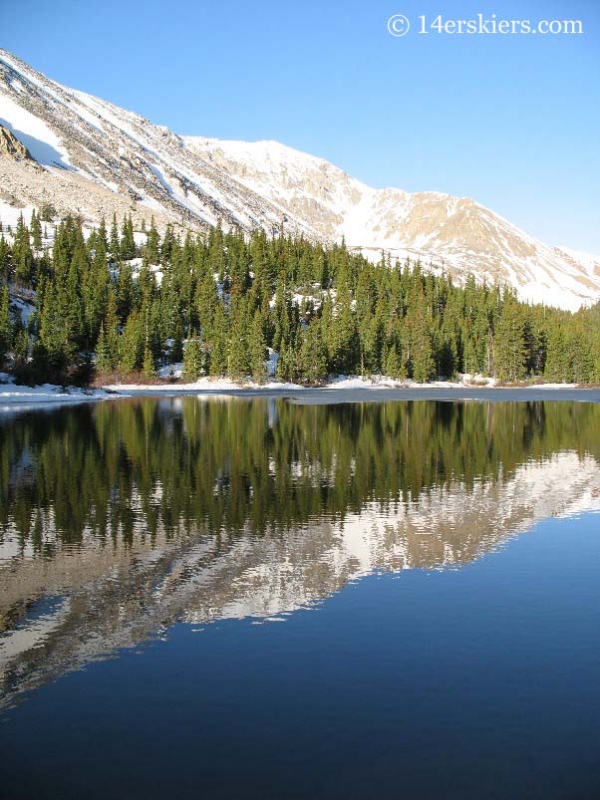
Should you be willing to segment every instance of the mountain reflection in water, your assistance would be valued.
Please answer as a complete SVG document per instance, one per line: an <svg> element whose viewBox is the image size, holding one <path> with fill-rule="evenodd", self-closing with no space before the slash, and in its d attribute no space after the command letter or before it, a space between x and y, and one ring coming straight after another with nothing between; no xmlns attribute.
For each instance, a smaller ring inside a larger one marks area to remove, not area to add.
<svg viewBox="0 0 600 800"><path fill-rule="evenodd" d="M0 705L9 705L20 695L86 663L155 636L175 622L204 623L226 618L271 617L315 605L350 581L377 571L454 568L473 560L546 517L600 507L600 413L598 406L579 403L476 403L395 402L308 406L294 405L280 399L141 399L17 415L0 421Z"/></svg>

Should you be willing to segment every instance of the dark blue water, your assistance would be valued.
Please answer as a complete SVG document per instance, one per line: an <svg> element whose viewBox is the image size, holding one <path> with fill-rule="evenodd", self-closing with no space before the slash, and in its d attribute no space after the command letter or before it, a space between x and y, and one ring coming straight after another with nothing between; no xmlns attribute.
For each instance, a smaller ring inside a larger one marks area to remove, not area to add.
<svg viewBox="0 0 600 800"><path fill-rule="evenodd" d="M489 511L477 489L431 487L408 522L399 522L398 509L385 506L373 518L368 503L338 526L339 541L319 516L277 538L276 551L264 540L222 536L216 553L201 557L186 545L164 564L162 579L123 585L142 571L140 554L112 572L108 582L63 580L71 588L20 616L4 637L52 619L60 634L49 649L46 633L21 656L8 658L4 681L17 698L0 716L0 796L9 800L57 798L274 798L434 800L595 800L600 794L600 515L590 510L599 484L593 461L559 449L552 458L522 462L511 475L483 485L508 520L497 539L484 530ZM373 553L392 536L391 529L373 529L360 546L347 544L347 558L332 579L340 539L355 540L357 519L367 525L381 518L404 536L405 568L380 569ZM522 511L554 503L554 494L565 514L557 518ZM202 586L170 614L177 591L186 591L199 575ZM456 553L478 535L477 555L457 561ZM210 583L209 571L232 554L218 585ZM364 547L371 548L371 569L355 567ZM75 554L67 547L62 557L79 565L88 544ZM565 484L552 482L571 473L570 496L559 499ZM126 648L118 645L123 618L129 631ZM272 602L262 615L256 612L257 595ZM269 561L247 562L250 546ZM280 584L299 580L303 580L288 597ZM160 610L144 628L153 601ZM286 571L281 567L297 556L299 546L303 555ZM59 618L61 603L71 603L66 618ZM486 513L471 524L478 503ZM436 562L434 539L445 554ZM159 559L159 543L147 550ZM315 543L325 538L328 545L319 551ZM413 534L428 541L412 545Z"/></svg>

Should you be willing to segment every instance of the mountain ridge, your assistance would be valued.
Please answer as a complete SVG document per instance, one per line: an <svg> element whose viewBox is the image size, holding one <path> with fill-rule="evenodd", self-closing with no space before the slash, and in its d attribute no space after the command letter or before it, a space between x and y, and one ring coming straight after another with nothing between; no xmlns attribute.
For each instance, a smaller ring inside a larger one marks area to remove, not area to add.
<svg viewBox="0 0 600 800"><path fill-rule="evenodd" d="M0 49L0 122L31 154L37 164L0 158L0 218L19 207L38 207L50 197L59 213L78 213L95 222L103 216L133 214L138 222L154 216L160 228L170 223L201 232L219 224L248 232L259 227L274 236L284 229L315 241L342 241L378 261L384 253L392 258L420 260L426 269L449 274L459 284L471 273L480 281L512 285L521 299L571 309L600 300L600 257L544 244L474 200L432 191L412 194L396 188L373 189L326 160L269 140L251 143L180 135L107 101L54 82L5 50Z"/></svg>

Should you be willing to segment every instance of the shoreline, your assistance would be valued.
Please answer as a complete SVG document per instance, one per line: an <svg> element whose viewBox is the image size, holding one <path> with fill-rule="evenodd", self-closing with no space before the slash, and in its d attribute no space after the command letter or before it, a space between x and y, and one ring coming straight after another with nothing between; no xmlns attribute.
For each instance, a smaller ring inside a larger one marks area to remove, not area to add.
<svg viewBox="0 0 600 800"><path fill-rule="evenodd" d="M506 402L521 402L545 400L560 401L600 402L600 387L589 387L572 384L535 384L520 386L500 386L490 380L485 383L466 381L439 381L423 384L382 379L341 378L319 387L306 387L289 383L270 382L263 385L253 384L237 384L228 379L204 379L192 384L175 383L153 384L116 384L88 389L73 387L66 388L49 384L31 387L9 383L0 385L0 412L17 409L53 407L91 402L139 397L156 397L160 398L192 396L203 397L284 398L296 403L311 404L350 402L381 402L387 400L410 400Z"/></svg>

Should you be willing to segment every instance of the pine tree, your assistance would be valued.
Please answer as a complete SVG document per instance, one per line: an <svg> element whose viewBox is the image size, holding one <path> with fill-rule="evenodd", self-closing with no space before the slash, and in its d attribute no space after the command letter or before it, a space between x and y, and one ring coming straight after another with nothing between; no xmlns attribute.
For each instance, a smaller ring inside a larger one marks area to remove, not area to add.
<svg viewBox="0 0 600 800"><path fill-rule="evenodd" d="M120 339L119 356L119 365L122 370L127 373L139 370L142 366L145 352L144 337L144 331L141 316L136 312L132 312L127 321Z"/></svg>
<svg viewBox="0 0 600 800"><path fill-rule="evenodd" d="M113 361L105 333L104 325L102 322L100 329L95 352L96 371L101 374L104 373L109 373L113 368Z"/></svg>
<svg viewBox="0 0 600 800"><path fill-rule="evenodd" d="M155 226L154 218L152 218L150 229L148 230L146 238L146 243L143 249L143 262L144 266L158 265L160 261L160 237Z"/></svg>
<svg viewBox="0 0 600 800"><path fill-rule="evenodd" d="M323 337L320 319L314 318L302 334L302 339L297 361L297 380L311 384L320 384L327 376L327 351Z"/></svg>
<svg viewBox="0 0 600 800"><path fill-rule="evenodd" d="M405 367L397 346L396 343L392 343L386 355L385 362L385 373L387 376L396 380L404 380L407 376Z"/></svg>
<svg viewBox="0 0 600 800"><path fill-rule="evenodd" d="M331 371L336 374L353 374L360 365L360 342L352 308L350 292L346 291L338 298L327 334L327 346ZM345 259L342 264L346 264Z"/></svg>
<svg viewBox="0 0 600 800"><path fill-rule="evenodd" d="M30 338L26 327L18 321L14 328L13 340L13 367L15 371L22 369L27 365L29 354Z"/></svg>
<svg viewBox="0 0 600 800"><path fill-rule="evenodd" d="M0 287L0 371L4 368L10 347L11 333L10 302L9 291L7 285Z"/></svg>
<svg viewBox="0 0 600 800"><path fill-rule="evenodd" d="M109 291L106 312L100 327L96 348L96 367L99 372L112 372L117 366L119 359L119 353L120 343L118 331L119 326L116 311L116 301L114 292L111 285Z"/></svg>
<svg viewBox="0 0 600 800"><path fill-rule="evenodd" d="M39 373L45 375L50 381L62 383L66 380L69 366L75 363L76 348L69 332L69 325L62 309L57 290L54 284L50 283L43 293L43 303L39 316L39 328L34 350L34 364Z"/></svg>
<svg viewBox="0 0 600 800"><path fill-rule="evenodd" d="M229 340L229 347L227 369L228 375L234 380L241 380L250 374L251 370L250 351L249 347L250 343L250 329L246 305L242 300L236 310L231 328Z"/></svg>
<svg viewBox="0 0 600 800"><path fill-rule="evenodd" d="M12 257L14 268L14 273L15 279L21 286L28 287L32 286L34 275L34 263L33 254L31 248L29 231L25 225L22 214L20 214L17 223L12 250Z"/></svg>
<svg viewBox="0 0 600 800"><path fill-rule="evenodd" d="M82 266L82 275L80 291L82 296L86 335L88 344L93 343L97 338L100 325L106 313L109 291L112 285L107 259L106 238L106 232L101 227L93 239L92 255L88 255L87 263Z"/></svg>
<svg viewBox="0 0 600 800"><path fill-rule="evenodd" d="M214 320L212 328L212 335L210 341L210 374L218 376L227 374L229 344L228 339L228 320L223 303L219 302L215 311Z"/></svg>
<svg viewBox="0 0 600 800"><path fill-rule="evenodd" d="M182 361L184 356L183 339L183 330L180 317L176 322L175 328L172 339L172 344L169 355L169 359L170 363L178 363Z"/></svg>
<svg viewBox="0 0 600 800"><path fill-rule="evenodd" d="M124 263L120 268L118 273L116 287L116 304L118 317L123 325L136 305L136 298L137 292L130 265Z"/></svg>
<svg viewBox="0 0 600 800"><path fill-rule="evenodd" d="M38 217L36 213L35 209L33 209L31 219L31 224L30 228L33 242L33 246L36 251L42 250L42 236L41 225Z"/></svg>
<svg viewBox="0 0 600 800"><path fill-rule="evenodd" d="M2 234L0 237L0 279L6 283L11 282L14 273L12 249Z"/></svg>
<svg viewBox="0 0 600 800"><path fill-rule="evenodd" d="M109 247L112 264L115 266L119 259L120 249L120 243L116 218L116 214L113 214L110 235L110 242Z"/></svg>
<svg viewBox="0 0 600 800"><path fill-rule="evenodd" d="M279 357L277 363L277 369L276 373L278 378L283 381L289 382L295 380L297 374L296 353L293 345L284 343L280 348Z"/></svg>
<svg viewBox="0 0 600 800"><path fill-rule="evenodd" d="M202 376L206 374L206 357L200 339L195 336L188 339L184 353L184 359L183 376L186 381L191 382L195 382Z"/></svg>
<svg viewBox="0 0 600 800"><path fill-rule="evenodd" d="M144 350L143 362L142 369L144 377L148 378L152 377L155 373L155 366L154 359L151 348L147 345Z"/></svg>
<svg viewBox="0 0 600 800"><path fill-rule="evenodd" d="M136 248L132 220L130 215L124 218L122 225L120 246L119 251L120 258L123 260L130 260L136 257Z"/></svg>
<svg viewBox="0 0 600 800"><path fill-rule="evenodd" d="M267 368L266 364L267 350L263 327L263 321L261 313L258 309L254 314L250 331L249 340L249 361L250 373L254 381L262 385L267 380Z"/></svg>
<svg viewBox="0 0 600 800"><path fill-rule="evenodd" d="M380 358L382 346L383 334L382 318L370 313L363 320L359 334L360 356L360 371L362 375L375 374L381 372L381 367Z"/></svg>
<svg viewBox="0 0 600 800"><path fill-rule="evenodd" d="M56 209L50 201L46 200L41 203L39 211L39 219L44 222L52 222L56 214Z"/></svg>
<svg viewBox="0 0 600 800"><path fill-rule="evenodd" d="M528 356L525 338L525 324L523 312L514 295L507 293L504 299L500 316L494 335L494 371L497 378L504 381L516 381L525 377Z"/></svg>

